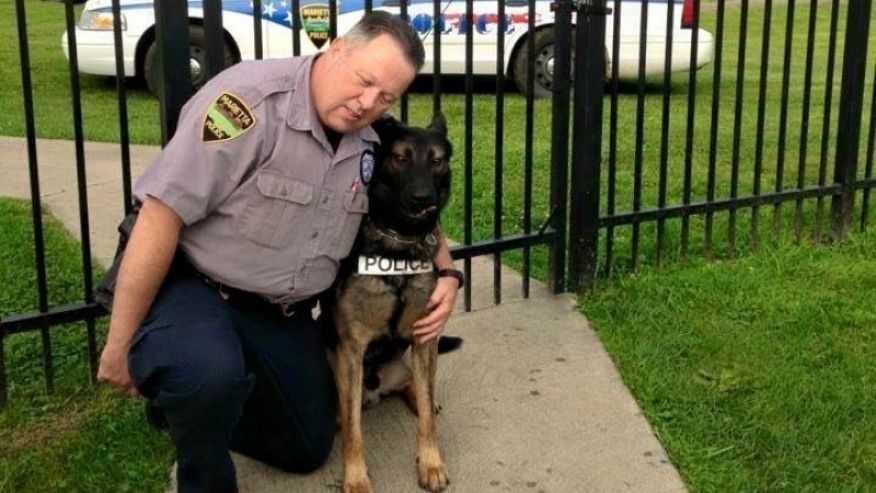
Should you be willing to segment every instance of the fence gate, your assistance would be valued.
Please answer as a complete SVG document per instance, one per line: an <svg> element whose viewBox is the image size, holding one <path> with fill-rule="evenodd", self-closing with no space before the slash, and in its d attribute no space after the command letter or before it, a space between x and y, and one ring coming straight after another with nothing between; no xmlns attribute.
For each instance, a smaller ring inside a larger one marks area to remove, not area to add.
<svg viewBox="0 0 876 493"><path fill-rule="evenodd" d="M873 176L873 151L876 134L876 67L872 54L876 50L871 0L821 2L813 0L797 6L797 0L754 2L717 0L706 8L697 0L685 0L682 18L693 29L689 49L690 71L673 75L670 65L678 49L668 28L664 46L647 36L649 8L666 8L672 20L675 2L613 0L608 11L604 0L584 0L576 4L575 74L569 241L569 286L575 290L592 286L595 279L619 271L635 271L642 262L660 266L670 258L683 262L691 255L732 257L744 251L743 238L754 249L766 234L778 242L788 237L798 243L811 234L812 241L840 241L856 223L864 230L870 217L869 197L876 180ZM665 62L662 76L646 75L646 63L638 63L638 78L622 89L618 80L622 11L639 9L640 15L639 61L655 50ZM713 32L714 62L704 70L696 71L697 51L704 44L702 26ZM607 128L608 159L602 160L602 127ZM612 15L614 37L605 38L606 14ZM604 56L608 52L616 61L606 75ZM830 224L827 228L824 208L830 200ZM834 83L841 85L837 103L833 99ZM842 42L841 70L837 62L838 42ZM605 76L609 75L609 96L604 98ZM868 109L864 93L868 85L870 94ZM603 105L607 105L608 121L603 121ZM555 105L568 102L555 94ZM788 233L781 226L787 222L794 226ZM855 206L858 193L863 196L860 208ZM646 114L661 116L646 123ZM845 19L844 33L838 27L841 18ZM828 40L818 34L828 30ZM566 69L557 62L558 73Z"/></svg>

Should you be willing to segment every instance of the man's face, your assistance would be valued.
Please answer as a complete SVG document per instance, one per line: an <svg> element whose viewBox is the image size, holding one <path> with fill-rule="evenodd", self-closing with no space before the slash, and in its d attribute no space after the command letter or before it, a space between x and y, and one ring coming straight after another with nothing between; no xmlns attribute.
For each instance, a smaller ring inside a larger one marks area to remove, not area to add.
<svg viewBox="0 0 876 493"><path fill-rule="evenodd" d="M311 98L322 124L340 133L352 132L369 125L387 110L403 93L416 75L415 69L406 60L401 49L389 35L382 35L368 42L350 45L341 37L333 43L330 49L317 60L311 79Z"/></svg>

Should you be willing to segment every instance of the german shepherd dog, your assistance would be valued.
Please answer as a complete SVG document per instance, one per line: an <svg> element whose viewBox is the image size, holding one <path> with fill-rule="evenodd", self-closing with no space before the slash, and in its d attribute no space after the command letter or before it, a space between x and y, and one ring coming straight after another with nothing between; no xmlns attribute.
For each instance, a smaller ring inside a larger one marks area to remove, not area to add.
<svg viewBox="0 0 876 493"><path fill-rule="evenodd" d="M364 390L373 390L378 386L379 368L397 363L408 348L413 379L410 395L415 402L418 448L417 461L420 486L434 492L443 490L448 483L447 471L439 453L435 420L435 381L438 346L436 339L420 344L413 344L412 323L428 314L427 303L436 285L437 277L432 261L439 247L439 215L449 198L451 173L449 165L452 149L448 140L444 116L437 114L428 128L409 127L390 118L381 119L373 124L382 142L375 150L373 175L368 183L369 215L364 218L350 256L342 263L337 286L327 304L331 306L326 329L334 332L336 346L334 367L339 397L339 417L342 434L344 466L343 492L348 493L371 493L372 489L364 460L361 418Z"/></svg>

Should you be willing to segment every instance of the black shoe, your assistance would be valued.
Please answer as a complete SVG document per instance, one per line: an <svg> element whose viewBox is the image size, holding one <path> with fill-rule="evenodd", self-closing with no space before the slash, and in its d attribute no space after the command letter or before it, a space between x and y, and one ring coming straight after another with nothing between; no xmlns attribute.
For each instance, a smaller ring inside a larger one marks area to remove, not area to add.
<svg viewBox="0 0 876 493"><path fill-rule="evenodd" d="M170 427L164 414L160 409L155 407L152 402L147 400L145 406L145 414L147 422L153 427L160 430L164 430Z"/></svg>

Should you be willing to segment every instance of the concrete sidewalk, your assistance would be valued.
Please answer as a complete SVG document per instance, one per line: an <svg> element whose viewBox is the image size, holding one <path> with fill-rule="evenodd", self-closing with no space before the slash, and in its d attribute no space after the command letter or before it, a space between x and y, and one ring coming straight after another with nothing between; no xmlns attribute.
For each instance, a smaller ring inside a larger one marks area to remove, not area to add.
<svg viewBox="0 0 876 493"><path fill-rule="evenodd" d="M488 259L475 259L471 286L474 311L454 315L446 332L465 338L463 349L440 358L438 398L443 410L438 419L441 449L451 477L450 493L515 492L550 493L680 492L687 491L598 339L569 296L551 296L542 284L533 282L531 298L520 299L520 274L503 268L503 304L493 306L492 265ZM362 414L367 459L375 492L402 493L422 491L417 487L415 462L415 419L399 400L391 399ZM85 144L92 247L95 257L106 265L112 257L116 241L115 228L122 216L120 153L118 144ZM79 223L74 146L69 141L39 141L37 147L43 204L78 237ZM243 492L338 492L342 475L339 438L327 465L312 475L302 476L284 473L243 457L234 457ZM0 137L0 195L29 199L26 141ZM132 146L133 176L138 177L158 152L156 147Z"/></svg>

